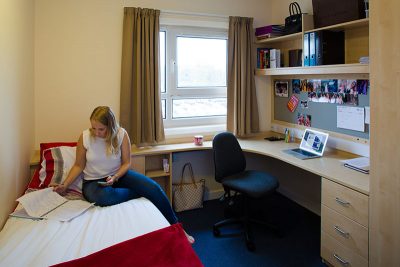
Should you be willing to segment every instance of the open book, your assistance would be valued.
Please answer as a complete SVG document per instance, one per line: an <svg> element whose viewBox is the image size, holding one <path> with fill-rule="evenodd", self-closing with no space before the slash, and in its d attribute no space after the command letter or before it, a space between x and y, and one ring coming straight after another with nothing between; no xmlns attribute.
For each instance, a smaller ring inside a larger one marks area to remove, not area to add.
<svg viewBox="0 0 400 267"><path fill-rule="evenodd" d="M82 200L69 200L59 195L58 193L54 192L52 188L47 188L40 190L34 191L24 195L16 200L24 207L10 214L10 216L23 218L36 219L51 219L61 221L68 221L78 216L93 206L93 204Z"/></svg>
<svg viewBox="0 0 400 267"><path fill-rule="evenodd" d="M369 162L369 158L365 157L358 157L360 158L355 158L347 160L343 160L344 166L366 174L370 173L369 172L370 165Z"/></svg>

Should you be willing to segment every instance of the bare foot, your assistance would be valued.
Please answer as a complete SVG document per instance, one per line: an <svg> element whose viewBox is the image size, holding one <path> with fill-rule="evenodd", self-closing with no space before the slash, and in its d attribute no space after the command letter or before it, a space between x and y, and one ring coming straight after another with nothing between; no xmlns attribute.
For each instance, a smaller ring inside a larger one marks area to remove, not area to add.
<svg viewBox="0 0 400 267"><path fill-rule="evenodd" d="M184 231L185 234L187 238L189 243L192 244L194 244L195 240L193 237L186 233L186 231Z"/></svg>

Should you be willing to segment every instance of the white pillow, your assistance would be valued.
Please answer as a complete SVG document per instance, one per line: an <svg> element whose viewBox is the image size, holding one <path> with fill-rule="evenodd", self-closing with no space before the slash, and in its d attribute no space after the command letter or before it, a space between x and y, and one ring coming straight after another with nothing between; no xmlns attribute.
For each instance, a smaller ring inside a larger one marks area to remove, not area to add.
<svg viewBox="0 0 400 267"><path fill-rule="evenodd" d="M61 146L44 150L42 155L43 159L39 173L39 178L41 182L40 186L44 185L47 186L50 184L55 183L60 184L64 182L70 170L75 163L76 153L76 147L65 146ZM80 174L75 180L69 187L68 189L82 194L82 182L83 174Z"/></svg>

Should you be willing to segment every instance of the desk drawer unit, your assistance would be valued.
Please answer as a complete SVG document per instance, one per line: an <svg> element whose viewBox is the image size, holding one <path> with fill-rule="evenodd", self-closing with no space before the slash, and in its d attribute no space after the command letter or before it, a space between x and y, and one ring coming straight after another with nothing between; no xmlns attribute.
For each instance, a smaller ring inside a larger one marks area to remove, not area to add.
<svg viewBox="0 0 400 267"><path fill-rule="evenodd" d="M325 205L339 213L355 221L368 228L368 196L344 186L324 178L322 180L322 204Z"/></svg>
<svg viewBox="0 0 400 267"><path fill-rule="evenodd" d="M321 257L334 266L368 266L368 196L334 182L324 178L323 177L322 183L321 218Z"/></svg>
<svg viewBox="0 0 400 267"><path fill-rule="evenodd" d="M337 267L349 266L354 267L368 267L368 261L350 249L349 249L344 246L339 242L326 233L322 232L321 235L321 254L322 258L326 260L330 265Z"/></svg>

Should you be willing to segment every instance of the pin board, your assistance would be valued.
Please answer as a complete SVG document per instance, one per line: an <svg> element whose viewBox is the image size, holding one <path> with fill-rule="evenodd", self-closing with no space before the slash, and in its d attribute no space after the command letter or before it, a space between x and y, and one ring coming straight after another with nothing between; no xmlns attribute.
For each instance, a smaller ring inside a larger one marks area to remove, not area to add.
<svg viewBox="0 0 400 267"><path fill-rule="evenodd" d="M274 120L325 130L364 139L369 139L369 124L364 122L364 130L355 130L338 127L344 124L338 123L338 106L355 107L363 109L369 108L369 100L370 88L368 79L345 79L273 79Z"/></svg>

